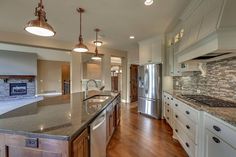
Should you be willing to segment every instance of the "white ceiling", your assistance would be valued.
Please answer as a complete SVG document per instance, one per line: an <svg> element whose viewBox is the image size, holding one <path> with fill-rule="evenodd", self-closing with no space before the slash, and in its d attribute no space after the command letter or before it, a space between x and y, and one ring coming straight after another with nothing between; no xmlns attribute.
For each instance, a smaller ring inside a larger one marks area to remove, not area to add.
<svg viewBox="0 0 236 157"><path fill-rule="evenodd" d="M146 6L143 4L144 0L66 0L44 0L45 9L47 13L48 23L53 26L57 33L55 39L72 42L77 42L79 31L79 16L75 9L78 7L82 7L86 11L83 17L83 35L85 42L92 42L95 37L94 28L98 27L102 30L101 35L106 47L125 50L131 45L139 41L165 32L165 31L170 24L186 6L190 0L154 0L154 4L151 6ZM25 24L30 20L35 18L33 14L35 8L39 0L0 0L0 16L1 22L0 27L0 31L9 32L14 32L27 34L24 30ZM130 41L129 37L130 35L134 35L135 39Z"/></svg>

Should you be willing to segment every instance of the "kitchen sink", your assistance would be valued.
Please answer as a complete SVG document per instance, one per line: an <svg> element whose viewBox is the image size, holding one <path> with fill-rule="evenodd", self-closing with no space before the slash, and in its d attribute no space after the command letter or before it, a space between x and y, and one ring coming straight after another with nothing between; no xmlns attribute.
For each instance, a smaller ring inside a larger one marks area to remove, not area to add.
<svg viewBox="0 0 236 157"><path fill-rule="evenodd" d="M97 95L95 96L94 96L85 100L86 101L89 103L100 103L105 102L108 98L109 100L110 96Z"/></svg>

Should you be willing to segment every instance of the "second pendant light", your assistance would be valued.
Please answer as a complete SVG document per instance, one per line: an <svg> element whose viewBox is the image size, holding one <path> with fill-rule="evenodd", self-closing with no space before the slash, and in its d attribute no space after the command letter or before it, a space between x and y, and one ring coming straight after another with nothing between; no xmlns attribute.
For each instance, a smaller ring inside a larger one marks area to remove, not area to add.
<svg viewBox="0 0 236 157"><path fill-rule="evenodd" d="M98 47L97 49L98 45L96 45L95 51L95 55L90 59L97 60L101 60L101 58L98 54ZM98 32L101 30L97 28L94 30L96 33L96 38L95 42L99 41L98 40Z"/></svg>
<svg viewBox="0 0 236 157"><path fill-rule="evenodd" d="M83 43L82 32L82 14L84 11L84 9L80 8L78 8L77 11L79 12L80 16L80 28L79 43L74 47L73 51L78 52L87 52L88 51L88 47Z"/></svg>

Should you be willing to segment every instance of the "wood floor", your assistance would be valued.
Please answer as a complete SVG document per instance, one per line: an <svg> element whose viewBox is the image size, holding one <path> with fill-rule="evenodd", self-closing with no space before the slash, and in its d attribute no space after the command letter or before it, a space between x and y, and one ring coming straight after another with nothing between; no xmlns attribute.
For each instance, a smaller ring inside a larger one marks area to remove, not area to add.
<svg viewBox="0 0 236 157"><path fill-rule="evenodd" d="M187 157L186 153L177 141L172 138L172 131L171 129L164 120L155 120L138 114L137 110L137 106L136 102L131 104L122 104L122 111L121 122L120 127L118 127L113 136L111 140L107 149L107 157Z"/></svg>

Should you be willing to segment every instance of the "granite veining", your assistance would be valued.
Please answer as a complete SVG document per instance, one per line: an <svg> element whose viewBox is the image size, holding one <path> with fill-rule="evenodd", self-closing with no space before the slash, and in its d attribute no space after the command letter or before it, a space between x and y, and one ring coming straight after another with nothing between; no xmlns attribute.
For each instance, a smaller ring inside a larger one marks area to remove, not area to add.
<svg viewBox="0 0 236 157"><path fill-rule="evenodd" d="M24 135L29 137L42 138L48 138L62 140L70 140L78 136L80 132L88 126L107 106L114 98L118 96L119 93L115 93L107 91L104 92L92 91L88 93L88 95L83 92L75 93L68 95L52 97L47 98L37 103L36 113L29 115L21 115L16 117L2 118L0 120L0 132L4 133ZM82 100L95 95L107 95L110 97L106 101L99 103L90 103Z"/></svg>
<svg viewBox="0 0 236 157"><path fill-rule="evenodd" d="M188 94L197 94L196 92L190 91L172 90L168 90L164 92L166 92L168 93L178 100L179 100L192 107L197 110L206 112L228 123L236 127L236 108L222 107L210 107L204 104L191 100L187 99L181 95Z"/></svg>

